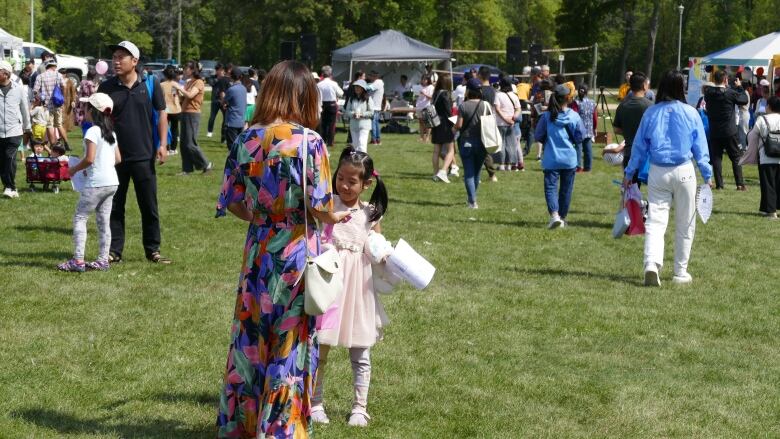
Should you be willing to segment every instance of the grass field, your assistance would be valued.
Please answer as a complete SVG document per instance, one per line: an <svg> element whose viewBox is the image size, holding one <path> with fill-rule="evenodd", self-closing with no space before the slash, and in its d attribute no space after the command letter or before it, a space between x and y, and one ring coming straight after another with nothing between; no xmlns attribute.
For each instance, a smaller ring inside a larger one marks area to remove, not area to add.
<svg viewBox="0 0 780 439"><path fill-rule="evenodd" d="M388 135L370 151L388 187L391 203L382 229L391 241L403 237L438 268L433 283L424 292L405 287L383 301L392 321L384 340L373 349L373 378L369 400L370 426L363 430L346 427L351 402L351 371L345 349L332 352L325 398L332 424L315 428L318 438L658 438L780 437L780 313L778 305L778 225L757 215L759 192L755 167L746 167L749 193L735 192L729 170L727 190L716 192L715 211L708 225L699 224L690 269L695 283L685 287L671 286L672 234L667 238L667 263L659 290L641 287L643 238L611 239L610 231L619 196L612 182L620 173L597 159L593 173L577 176L569 228L549 232L539 164L531 159L525 173L499 173L499 183L484 182L479 193L480 210L468 210L461 178L448 185L431 182L430 145L419 144L414 135ZM0 438L212 438L218 397L224 367L245 229L236 218L213 219L222 172L178 178L180 155L158 168L163 254L175 260L173 266L156 266L143 259L138 208L130 201L125 261L106 273L66 274L53 268L71 255L71 220L78 195L66 188L59 194L22 192L20 200L0 200L2 223L0 247ZM201 140L207 155L221 170L226 150L204 135ZM87 257L95 255L96 237L92 217ZM24 189L22 167L16 177Z"/></svg>

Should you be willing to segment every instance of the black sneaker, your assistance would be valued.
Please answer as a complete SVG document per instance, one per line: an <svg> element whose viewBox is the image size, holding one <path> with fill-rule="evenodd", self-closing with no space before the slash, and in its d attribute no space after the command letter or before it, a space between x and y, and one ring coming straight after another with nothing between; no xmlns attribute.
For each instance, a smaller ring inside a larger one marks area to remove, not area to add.
<svg viewBox="0 0 780 439"><path fill-rule="evenodd" d="M122 259L121 255L119 255L113 252L110 252L109 255L108 260L109 264L114 264L121 263Z"/></svg>

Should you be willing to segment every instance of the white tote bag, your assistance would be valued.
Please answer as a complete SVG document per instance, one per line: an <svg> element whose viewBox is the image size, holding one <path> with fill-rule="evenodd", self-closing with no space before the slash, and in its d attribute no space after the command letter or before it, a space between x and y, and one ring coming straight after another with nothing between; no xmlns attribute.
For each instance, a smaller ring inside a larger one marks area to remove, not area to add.
<svg viewBox="0 0 780 439"><path fill-rule="evenodd" d="M340 270L340 258L336 249L331 248L317 256L311 256L308 247L308 197L306 187L308 159L308 129L304 129L302 147L304 151L302 171L301 175L305 210L304 214L305 220L304 234L306 253L306 263L303 274L304 282L304 310L307 315L314 316L324 314L334 302L343 289L343 282Z"/></svg>
<svg viewBox="0 0 780 439"><path fill-rule="evenodd" d="M492 154L500 152L502 148L503 139L496 123L496 118L492 110L492 106L486 102L485 109L480 117L481 135L481 139L484 146L488 153Z"/></svg>

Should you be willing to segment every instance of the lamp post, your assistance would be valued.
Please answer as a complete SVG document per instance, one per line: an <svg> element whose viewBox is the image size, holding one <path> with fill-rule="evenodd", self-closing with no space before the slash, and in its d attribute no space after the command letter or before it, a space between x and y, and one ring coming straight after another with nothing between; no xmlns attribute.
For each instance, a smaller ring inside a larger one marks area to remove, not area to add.
<svg viewBox="0 0 780 439"><path fill-rule="evenodd" d="M681 65L681 49L682 27L682 22L684 7L681 3L678 7L679 15L679 22L678 45L677 69L679 72Z"/></svg>
<svg viewBox="0 0 780 439"><path fill-rule="evenodd" d="M30 23L30 42L33 43L34 41L34 8L35 0L31 0L30 11L31 20Z"/></svg>

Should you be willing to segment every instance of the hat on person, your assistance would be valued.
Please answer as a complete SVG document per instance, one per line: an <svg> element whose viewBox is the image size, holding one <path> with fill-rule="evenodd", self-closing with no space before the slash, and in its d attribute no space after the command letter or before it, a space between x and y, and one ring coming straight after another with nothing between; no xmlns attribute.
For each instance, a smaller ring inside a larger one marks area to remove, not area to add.
<svg viewBox="0 0 780 439"><path fill-rule="evenodd" d="M499 81L499 87L503 88L506 87L510 87L513 83L513 82L512 78L508 77L504 76L506 77L502 77Z"/></svg>
<svg viewBox="0 0 780 439"><path fill-rule="evenodd" d="M51 66L57 66L58 64L55 58L52 58L48 60L44 64L46 68L47 68Z"/></svg>
<svg viewBox="0 0 780 439"><path fill-rule="evenodd" d="M567 86L563 84L560 84L555 86L553 90L556 95L562 97L566 97L570 95L571 93L571 89Z"/></svg>
<svg viewBox="0 0 780 439"><path fill-rule="evenodd" d="M481 90L482 84L477 78L470 78L467 82L465 87L469 90Z"/></svg>
<svg viewBox="0 0 780 439"><path fill-rule="evenodd" d="M78 99L81 102L87 102L98 110L102 113L110 113L113 109L113 101L107 94L103 93L95 93L90 96Z"/></svg>
<svg viewBox="0 0 780 439"><path fill-rule="evenodd" d="M355 86L358 86L366 90L368 89L368 85L365 80L361 79L359 79L353 82L354 87Z"/></svg>
<svg viewBox="0 0 780 439"><path fill-rule="evenodd" d="M4 60L0 60L0 70L4 70L8 72L9 74L13 72L13 70L12 66L8 62Z"/></svg>
<svg viewBox="0 0 780 439"><path fill-rule="evenodd" d="M129 52L132 57L137 59L140 58L140 51L136 45L129 41L125 40L115 45L110 45L109 48L110 50L114 51L118 49L123 49Z"/></svg>
<svg viewBox="0 0 780 439"><path fill-rule="evenodd" d="M770 84L768 80L766 79L762 79L759 83L760 86L770 86Z"/></svg>
<svg viewBox="0 0 780 439"><path fill-rule="evenodd" d="M536 66L531 68L531 73L530 71L531 76L536 76L540 75L542 71L539 67Z"/></svg>

